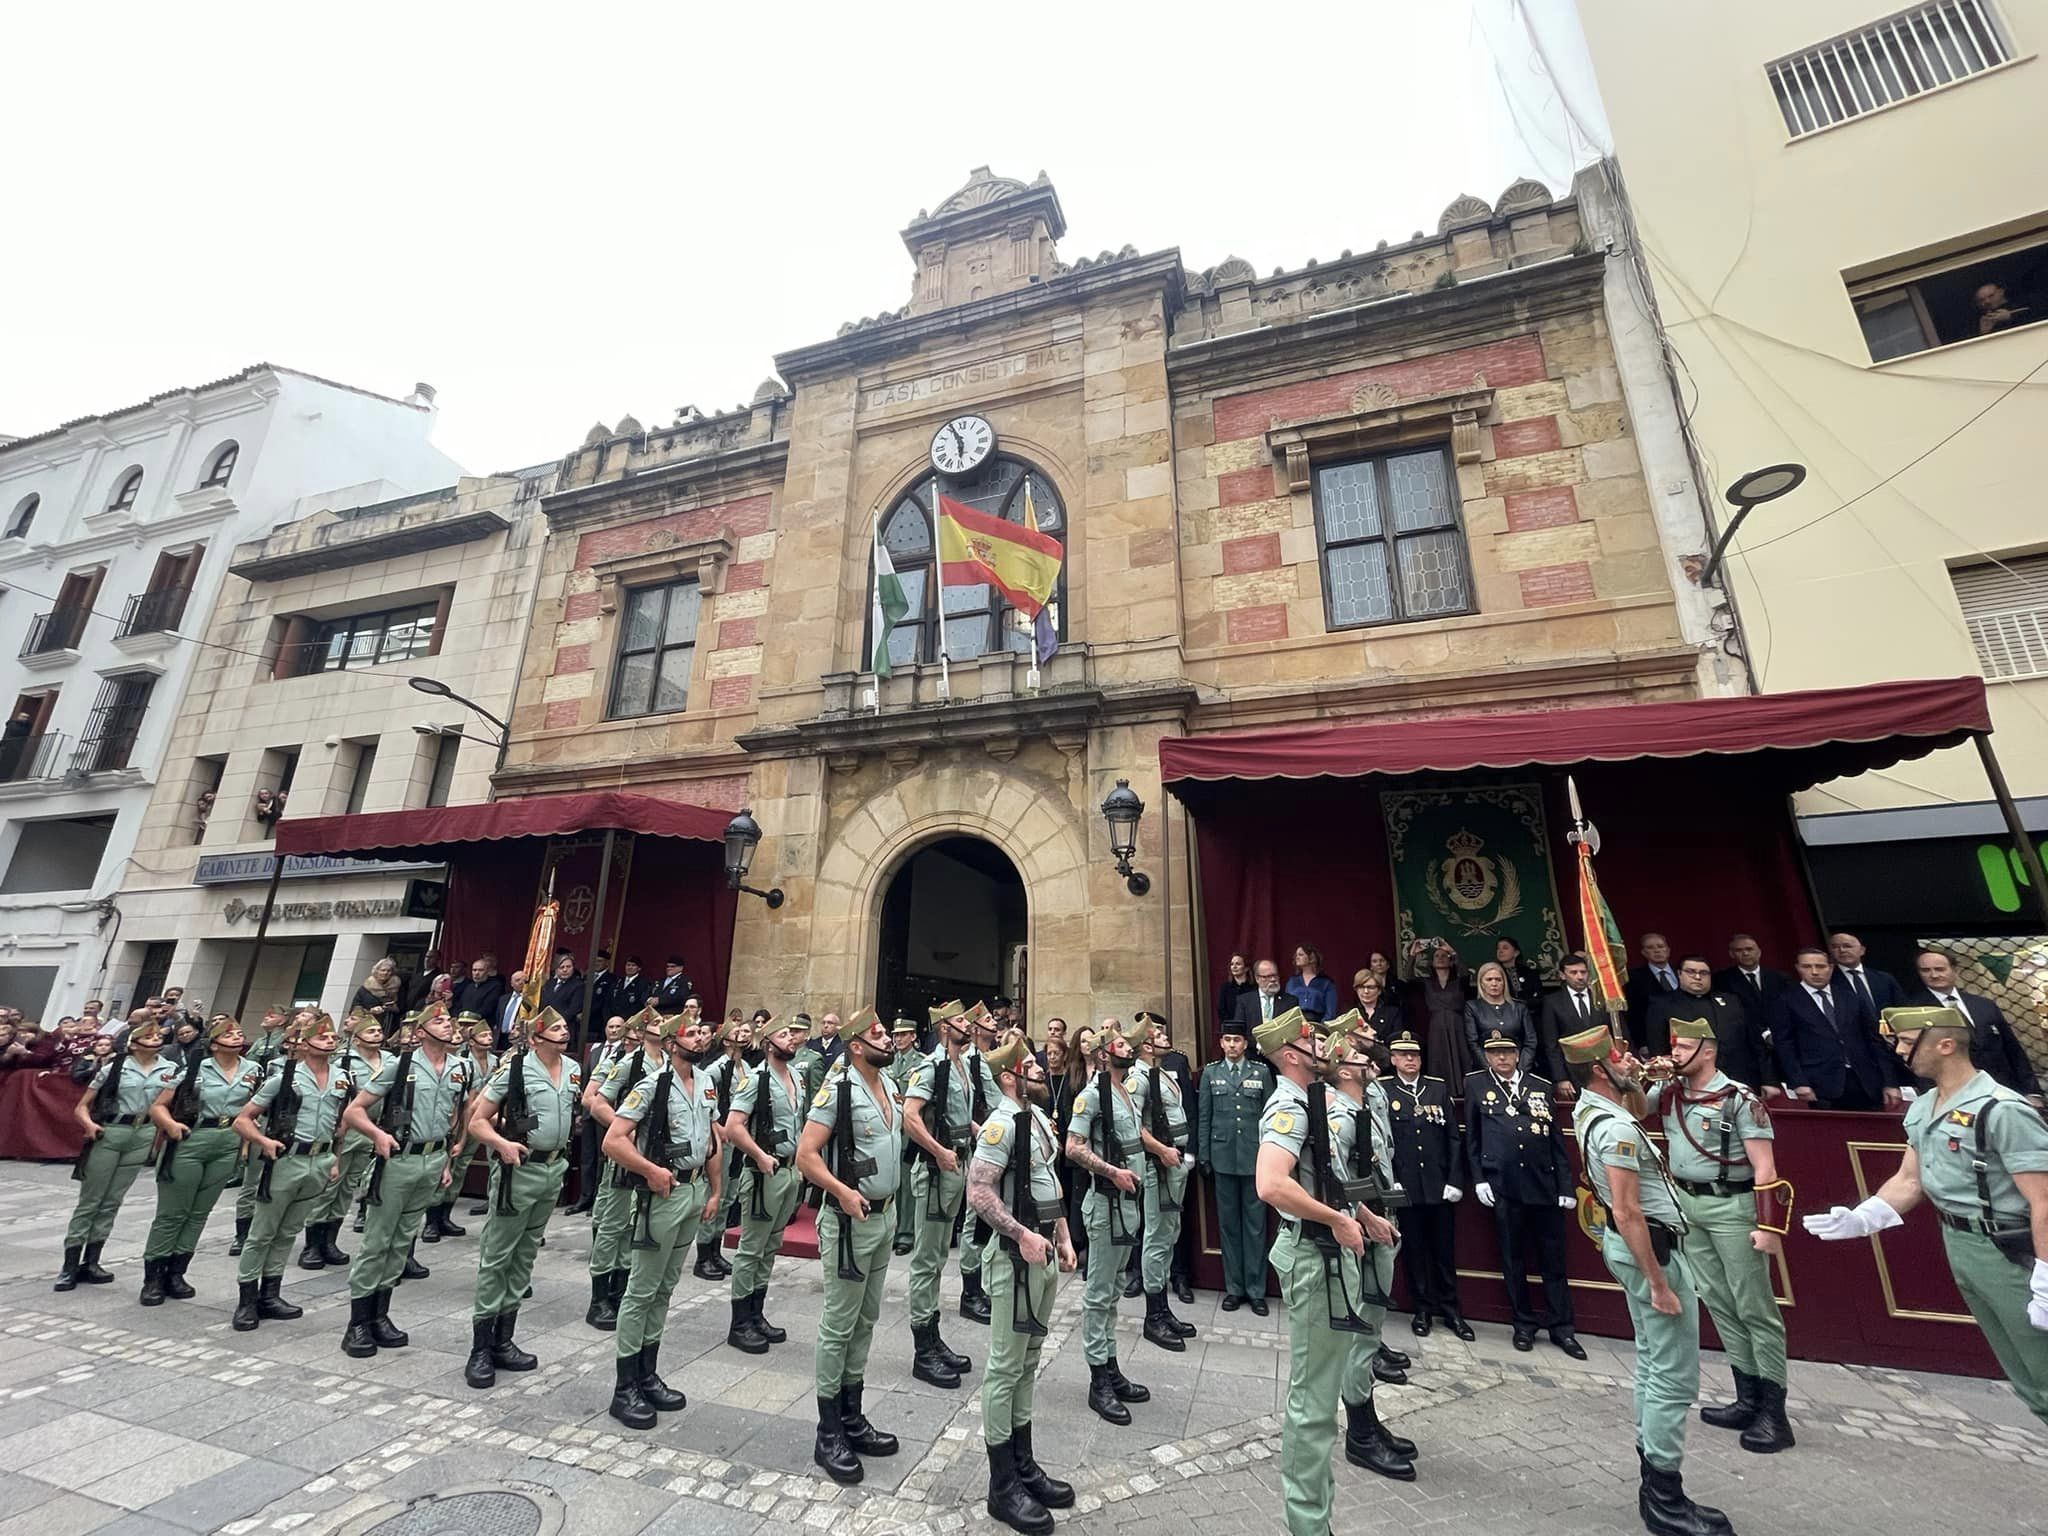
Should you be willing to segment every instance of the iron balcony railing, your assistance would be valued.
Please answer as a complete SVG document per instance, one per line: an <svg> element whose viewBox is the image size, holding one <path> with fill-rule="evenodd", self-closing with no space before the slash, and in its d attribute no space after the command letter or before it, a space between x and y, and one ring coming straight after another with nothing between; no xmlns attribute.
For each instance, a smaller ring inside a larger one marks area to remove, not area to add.
<svg viewBox="0 0 2048 1536"><path fill-rule="evenodd" d="M117 638L173 630L180 621L191 594L191 588L180 586L130 595L117 632Z"/></svg>
<svg viewBox="0 0 2048 1536"><path fill-rule="evenodd" d="M52 732L20 737L0 737L0 783L18 783L42 781L58 777L63 770L62 762L68 738L60 733Z"/></svg>
<svg viewBox="0 0 2048 1536"><path fill-rule="evenodd" d="M91 611L82 605L60 605L50 611L34 617L20 655L24 657L48 654L77 648Z"/></svg>

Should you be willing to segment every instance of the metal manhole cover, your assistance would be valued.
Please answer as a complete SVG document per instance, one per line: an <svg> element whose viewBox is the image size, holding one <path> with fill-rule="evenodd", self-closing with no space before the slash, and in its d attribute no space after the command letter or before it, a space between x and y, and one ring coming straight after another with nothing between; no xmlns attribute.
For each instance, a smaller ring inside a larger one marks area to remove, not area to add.
<svg viewBox="0 0 2048 1536"><path fill-rule="evenodd" d="M545 1514L536 1500L518 1492L492 1491L444 1495L424 1500L372 1526L362 1536L540 1536Z"/></svg>

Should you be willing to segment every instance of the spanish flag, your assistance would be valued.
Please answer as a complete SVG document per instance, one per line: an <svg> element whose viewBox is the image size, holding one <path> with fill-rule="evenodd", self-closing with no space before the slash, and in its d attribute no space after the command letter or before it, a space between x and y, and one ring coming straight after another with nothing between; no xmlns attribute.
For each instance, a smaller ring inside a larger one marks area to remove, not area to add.
<svg viewBox="0 0 2048 1536"><path fill-rule="evenodd" d="M1035 619L1052 596L1063 560L1060 542L1045 533L977 511L942 494L938 497L937 553L942 569L942 586L968 586L988 583L1000 591L1011 606Z"/></svg>

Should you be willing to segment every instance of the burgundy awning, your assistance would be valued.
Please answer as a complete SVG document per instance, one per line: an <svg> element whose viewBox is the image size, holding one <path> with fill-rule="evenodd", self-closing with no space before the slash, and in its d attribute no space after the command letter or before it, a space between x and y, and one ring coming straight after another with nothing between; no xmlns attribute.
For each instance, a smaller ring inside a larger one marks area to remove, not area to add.
<svg viewBox="0 0 2048 1536"><path fill-rule="evenodd" d="M520 797L489 803L284 820L277 826L276 845L279 854L359 855L412 860L444 860L456 845L524 838L539 838L610 829L656 836L720 842L733 812L616 791Z"/></svg>
<svg viewBox="0 0 2048 1536"><path fill-rule="evenodd" d="M1992 729L1983 680L1971 676L1753 696L1370 722L1301 729L1226 732L1161 740L1162 780L1182 799L1197 784L1236 780L1341 778L1713 756L1743 756L1773 774L1787 791L1924 756Z"/></svg>

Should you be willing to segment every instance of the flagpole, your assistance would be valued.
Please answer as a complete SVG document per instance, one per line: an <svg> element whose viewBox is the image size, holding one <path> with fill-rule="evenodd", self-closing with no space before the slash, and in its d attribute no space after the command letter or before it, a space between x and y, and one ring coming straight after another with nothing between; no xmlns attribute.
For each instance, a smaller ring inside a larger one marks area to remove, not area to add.
<svg viewBox="0 0 2048 1536"><path fill-rule="evenodd" d="M880 584L880 529L881 513L877 511L871 525L871 582L870 601L871 613L870 626L874 634L873 642L877 647L888 644L888 636L882 632L883 617ZM874 679L869 686L866 700L876 714L880 712L879 690L880 676L874 673ZM866 670L873 672L874 654L872 650L868 658L869 666Z"/></svg>
<svg viewBox="0 0 2048 1536"><path fill-rule="evenodd" d="M937 587L934 597L937 610L938 644L940 667L939 697L943 702L950 699L949 651L947 642L944 603L945 576L944 571L943 540L940 534L941 499L940 482L935 474L932 484L932 528L934 541L935 575Z"/></svg>
<svg viewBox="0 0 2048 1536"><path fill-rule="evenodd" d="M1036 615L1029 631L1031 664L1027 672L1026 685L1028 691L1035 694L1041 689L1042 679L1037 651ZM1038 526L1032 501L1030 480L1027 472L1024 483L1025 525L1028 531L1037 532Z"/></svg>

